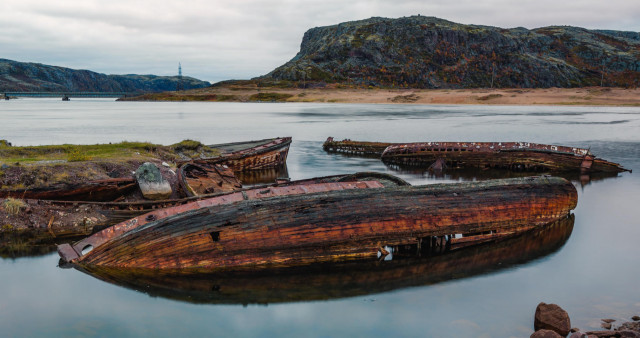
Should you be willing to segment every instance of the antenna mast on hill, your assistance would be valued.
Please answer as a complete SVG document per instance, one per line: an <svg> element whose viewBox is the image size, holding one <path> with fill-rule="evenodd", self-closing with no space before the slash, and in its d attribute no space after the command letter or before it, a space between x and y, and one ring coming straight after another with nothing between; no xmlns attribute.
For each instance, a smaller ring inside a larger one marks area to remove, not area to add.
<svg viewBox="0 0 640 338"><path fill-rule="evenodd" d="M181 64L179 61L178 76L178 82L176 86L176 90L179 91L184 89L183 84L182 71Z"/></svg>

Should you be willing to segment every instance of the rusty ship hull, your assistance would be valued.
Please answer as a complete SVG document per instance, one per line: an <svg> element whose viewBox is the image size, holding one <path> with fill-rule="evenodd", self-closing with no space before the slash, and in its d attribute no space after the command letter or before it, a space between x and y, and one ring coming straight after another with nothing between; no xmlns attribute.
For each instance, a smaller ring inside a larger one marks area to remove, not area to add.
<svg viewBox="0 0 640 338"><path fill-rule="evenodd" d="M617 173L631 170L623 168L620 164L604 160L593 155L589 149L524 142L441 142L395 143L369 142L347 140L337 141L330 136L323 145L323 149L328 152L362 156L372 156L379 157L387 164L409 167L419 167L439 169L452 168L460 168L505 169L517 171L536 172L546 172Z"/></svg>
<svg viewBox="0 0 640 338"><path fill-rule="evenodd" d="M592 172L618 172L627 171L618 164L597 158L587 149L524 142L424 142L393 145L387 147L380 157L384 163L409 166L428 166L439 160L445 162L447 167L469 167L507 169L518 171L529 171L540 172L544 171L563 172L569 171Z"/></svg>
<svg viewBox="0 0 640 338"><path fill-rule="evenodd" d="M577 205L577 191L571 183L561 178L544 176L465 183L383 188L377 181L353 182L353 187L361 185L365 188L335 189L288 195L264 195L258 199L247 198L247 194L240 194L224 203L173 211L165 209L157 211L171 214L161 218L138 216L138 222L144 217L145 224L120 224L72 245L59 246L58 251L63 259L80 267L99 266L122 269L146 270L180 274L293 266L385 256L385 246L411 244L463 246L497 239L547 224L566 216Z"/></svg>
<svg viewBox="0 0 640 338"><path fill-rule="evenodd" d="M437 252L423 246L419 251L416 245L393 248L393 259L381 261L377 259L359 260L341 263L330 263L298 268L260 270L256 272L232 272L198 275L160 275L151 271L143 272L104 267L93 267L79 270L103 281L142 292L154 297L160 297L193 303L226 304L269 304L273 303L326 300L374 294L411 287L428 285L485 274L505 269L544 257L560 249L571 235L575 218L571 215L546 226L535 229L504 240L462 249Z"/></svg>
<svg viewBox="0 0 640 338"><path fill-rule="evenodd" d="M258 170L262 169L280 167L286 164L289 149L292 139L291 137L279 137L277 138L243 142L239 142L211 145L207 147L219 149L222 153L219 157L188 160L191 162L226 165L234 171Z"/></svg>

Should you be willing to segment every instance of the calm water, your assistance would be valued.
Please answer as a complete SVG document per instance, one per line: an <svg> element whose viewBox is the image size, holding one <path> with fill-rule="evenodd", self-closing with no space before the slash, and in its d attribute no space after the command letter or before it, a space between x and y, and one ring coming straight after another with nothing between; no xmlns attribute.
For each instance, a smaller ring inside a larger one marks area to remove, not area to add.
<svg viewBox="0 0 640 338"><path fill-rule="evenodd" d="M105 100L83 100L23 99L0 102L0 139L7 139L15 145L141 141L169 144L188 138L209 144L281 136L294 136L288 161L288 174L294 179L359 171L379 171L395 174L415 184L474 179L470 176L434 178L423 172L396 172L378 161L323 153L320 145L328 137L398 142L431 140L454 141L526 141L588 147L598 156L621 164L637 173L576 184L580 197L574 220L530 237L480 249L461 255L440 256L411 263L396 261L384 266L362 266L297 275L261 276L234 279L178 281L191 291L167 291L166 284L132 280L127 287L111 284L75 270L58 268L58 254L0 260L0 336L370 336L499 337L528 337L533 331L533 313L539 301L557 303L569 312L573 325L583 329L598 329L601 317L627 320L633 315L640 315L640 244L640 175L640 108L436 106L393 105L182 103L124 103Z"/></svg>

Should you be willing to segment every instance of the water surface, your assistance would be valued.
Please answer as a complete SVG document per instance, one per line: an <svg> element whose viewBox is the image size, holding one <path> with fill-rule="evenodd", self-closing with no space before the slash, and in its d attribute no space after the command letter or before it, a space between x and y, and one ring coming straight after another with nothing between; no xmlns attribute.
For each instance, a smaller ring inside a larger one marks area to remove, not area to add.
<svg viewBox="0 0 640 338"><path fill-rule="evenodd" d="M58 269L58 254L0 260L0 327L4 336L346 336L527 337L532 333L534 307L540 302L557 303L569 312L573 325L585 329L598 329L601 317L625 320L640 313L640 267L638 263L640 230L638 200L640 189L640 107L558 107L314 104L171 103L116 102L97 99L76 99L66 103L52 99L23 99L0 102L0 137L18 145L144 141L169 144L188 138L208 144L293 135L287 172L294 179L362 171L376 171L396 174L414 185L484 178L452 173L439 178L420 170L395 171L377 160L323 153L321 145L326 138L397 142L422 141L525 141L587 147L598 156L637 171L585 182L575 181L580 197L570 225L509 244L529 251L511 250L509 246L485 248L463 257L478 260L465 266L458 257L449 256L436 258L460 269L438 270L425 260L403 266L401 260L384 267L361 266L280 276L265 276L233 280L240 296L250 297L258 286L282 281L282 287L267 287L257 293L268 297L257 303L233 297L220 301L224 285L201 280L212 292L186 295L167 293L149 284L122 286L108 283L73 269ZM366 278L373 271L378 279Z"/></svg>

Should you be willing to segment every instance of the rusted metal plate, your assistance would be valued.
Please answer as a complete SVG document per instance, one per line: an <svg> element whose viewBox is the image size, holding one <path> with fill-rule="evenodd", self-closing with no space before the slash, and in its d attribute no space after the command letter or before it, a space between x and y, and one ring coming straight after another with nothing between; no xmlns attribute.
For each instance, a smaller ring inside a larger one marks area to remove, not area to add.
<svg viewBox="0 0 640 338"><path fill-rule="evenodd" d="M226 204L217 204L178 213L169 211L173 216L158 218L110 239L74 261L81 266L104 266L117 268L171 271L177 273L191 273L261 266L291 266L376 256L381 243L389 245L413 244L426 237L462 234L517 232L543 225L566 216L577 204L577 192L571 182L555 177L530 177L522 178L450 184L372 189L357 189L362 183L352 183L322 192L304 185L296 188L306 192L290 195L271 195L278 187L262 192L270 197L254 199L251 194L260 195L260 191L242 192L243 200ZM84 249L82 241L74 245L76 252ZM291 187L280 187L283 193L291 193Z"/></svg>

